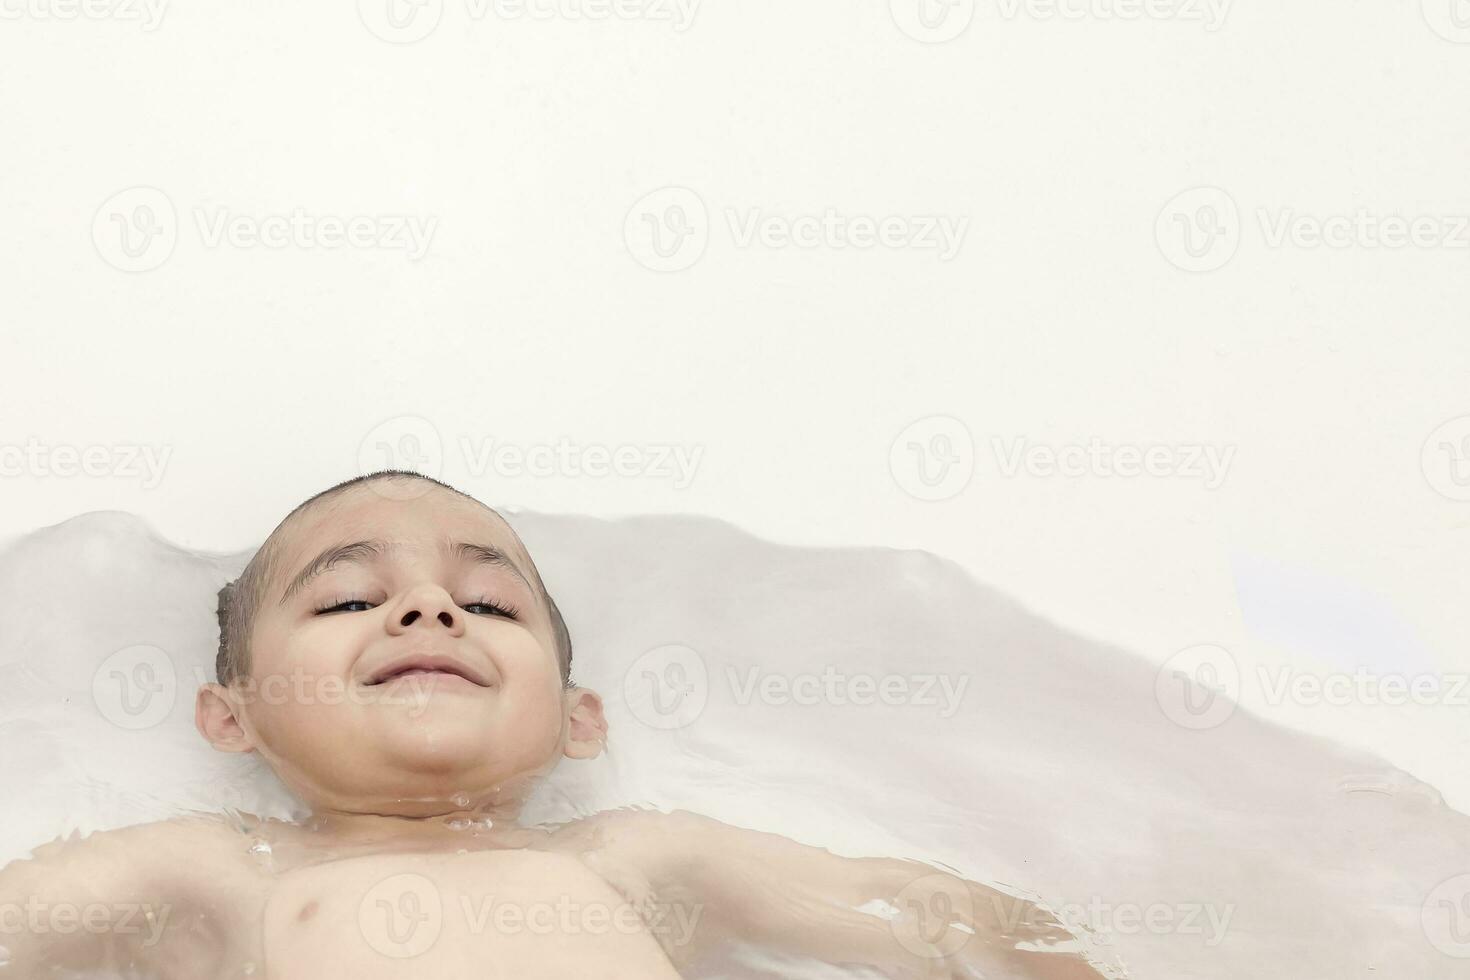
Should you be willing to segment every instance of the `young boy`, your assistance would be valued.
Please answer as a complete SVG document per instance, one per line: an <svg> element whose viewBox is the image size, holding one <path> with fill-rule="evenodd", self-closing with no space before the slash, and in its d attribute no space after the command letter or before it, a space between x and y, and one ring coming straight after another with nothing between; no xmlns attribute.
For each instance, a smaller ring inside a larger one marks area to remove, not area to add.
<svg viewBox="0 0 1470 980"><path fill-rule="evenodd" d="M389 470L340 484L306 501L282 520L236 581L221 591L218 681L197 692L196 726L218 751L260 754L313 813L303 825L246 818L190 817L51 844L0 871L0 980L99 969L127 977L244 978L669 978L696 972L735 940L775 953L872 968L891 977L1098 978L1070 932L1033 904L912 861L844 858L773 835L742 830L686 812L613 811L554 827L521 827L517 818L531 788L563 758L593 759L608 738L599 695L570 683L571 642L565 624L522 543L498 513L439 481Z"/></svg>

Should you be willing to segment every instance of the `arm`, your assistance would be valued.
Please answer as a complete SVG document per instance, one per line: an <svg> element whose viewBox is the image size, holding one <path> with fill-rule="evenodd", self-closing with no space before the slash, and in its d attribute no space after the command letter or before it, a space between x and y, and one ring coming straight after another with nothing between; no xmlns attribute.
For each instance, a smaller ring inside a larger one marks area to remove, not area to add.
<svg viewBox="0 0 1470 980"><path fill-rule="evenodd" d="M668 949L677 964L687 964L723 941L737 939L774 952L806 956L833 964L869 966L893 978L986 978L990 980L1101 980L1104 976L1083 955L1079 941L1053 915L1031 902L964 879L920 862L878 858L846 858L775 835L740 829L681 810L668 814L617 811L599 816L578 832L594 837L593 852L610 867L635 866L646 881L649 895L698 924L681 948Z"/></svg>

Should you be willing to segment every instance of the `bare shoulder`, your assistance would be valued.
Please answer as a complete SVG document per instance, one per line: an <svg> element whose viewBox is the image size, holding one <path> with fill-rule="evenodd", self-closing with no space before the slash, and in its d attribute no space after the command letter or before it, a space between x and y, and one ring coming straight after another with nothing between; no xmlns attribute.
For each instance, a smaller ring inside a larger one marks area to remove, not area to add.
<svg viewBox="0 0 1470 980"><path fill-rule="evenodd" d="M632 808L621 808L601 812L550 828L544 845L549 849L578 853L611 850L621 854L641 854L672 855L724 835L747 833L712 819L685 810L663 811Z"/></svg>
<svg viewBox="0 0 1470 980"><path fill-rule="evenodd" d="M240 840L241 834L239 828L230 824L223 816L210 814L192 814L166 820L140 824L82 835L70 835L42 845L33 850L32 858L51 861L62 856L112 852L126 848L130 851L144 848L177 853L180 848L207 851L225 848L231 840Z"/></svg>
<svg viewBox="0 0 1470 980"><path fill-rule="evenodd" d="M238 826L220 816L200 814L58 839L35 848L29 857L17 860L0 869L0 883L37 878L68 883L72 888L98 894L128 892L166 882L215 881L232 870L248 869L248 841Z"/></svg>
<svg viewBox="0 0 1470 980"><path fill-rule="evenodd" d="M542 847L576 856L608 878L628 881L636 877L652 888L666 893L700 887L712 867L770 853L782 843L791 844L783 838L739 828L687 810L662 811L626 808L601 812L552 829Z"/></svg>

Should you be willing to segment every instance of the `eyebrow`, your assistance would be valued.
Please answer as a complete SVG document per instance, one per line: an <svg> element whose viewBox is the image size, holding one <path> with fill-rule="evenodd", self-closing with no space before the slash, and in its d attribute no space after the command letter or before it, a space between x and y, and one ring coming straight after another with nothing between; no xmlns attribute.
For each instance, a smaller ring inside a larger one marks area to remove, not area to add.
<svg viewBox="0 0 1470 980"><path fill-rule="evenodd" d="M283 606L298 592L319 575L341 564L372 564L381 560L387 553L399 550L399 544L376 539L372 539L336 545L327 548L305 565L290 582L279 601ZM491 546L464 542L445 541L440 544L440 552L451 559L505 568L516 576L532 593L536 591L527 577L509 556L502 551Z"/></svg>

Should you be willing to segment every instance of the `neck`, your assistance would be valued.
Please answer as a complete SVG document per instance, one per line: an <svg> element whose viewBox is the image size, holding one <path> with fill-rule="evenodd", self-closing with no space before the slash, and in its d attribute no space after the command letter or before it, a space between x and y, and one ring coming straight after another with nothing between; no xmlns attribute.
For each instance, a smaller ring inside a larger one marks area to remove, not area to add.
<svg viewBox="0 0 1470 980"><path fill-rule="evenodd" d="M473 831L476 836L503 831L521 831L518 821L520 804L490 803L460 807L445 802L443 810L432 809L428 812L409 814L378 813L327 807L316 809L305 825L311 830L327 834L343 842L364 843L393 839L429 841L464 837L467 831Z"/></svg>

